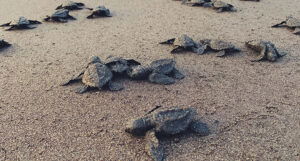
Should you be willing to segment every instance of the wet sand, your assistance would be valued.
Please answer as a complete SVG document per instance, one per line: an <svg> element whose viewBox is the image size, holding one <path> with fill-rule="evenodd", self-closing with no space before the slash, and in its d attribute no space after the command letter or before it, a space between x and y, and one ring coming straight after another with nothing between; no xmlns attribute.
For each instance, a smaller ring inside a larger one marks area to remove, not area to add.
<svg viewBox="0 0 300 161"><path fill-rule="evenodd" d="M84 18L91 12L87 10L70 12L78 19L65 24L45 23L32 30L7 32L0 30L0 37L14 45L10 48L0 52L0 160L61 160L97 160L101 161L132 160L151 160L144 151L144 140L133 138L124 132L124 126L129 119L140 116L157 105L165 107L195 107L202 118L210 126L212 134L206 137L199 137L195 135L180 136L179 143L172 138L163 141L168 161L204 160L261 160L299 160L300 154L300 98L300 36L294 35L286 29L275 29L269 27L283 20L291 14L300 18L299 0L263 0L259 3L234 0L223 0L236 6L239 11L232 13L218 13L209 9L188 7L171 0L107 0L100 2L112 11L113 17L89 20ZM126 89L119 92L100 91L80 95L73 92L78 84L66 87L58 85L80 70L91 55L98 55L103 59L110 55L136 59L144 64L160 58L174 58L177 62L177 67L186 74L186 78L168 86L156 85L145 82L122 81ZM195 39L220 38L233 43L243 51L225 58L217 58L214 54L198 55L191 53L170 55L171 48L157 43L182 34L187 34ZM57 0L1 0L0 5L0 24L20 16L40 20L46 15L51 14L61 1ZM263 39L271 41L279 48L286 50L289 54L275 63L265 62L250 62L254 53L244 47L244 42L252 39ZM88 6L94 7L100 5L97 0L80 0Z"/></svg>

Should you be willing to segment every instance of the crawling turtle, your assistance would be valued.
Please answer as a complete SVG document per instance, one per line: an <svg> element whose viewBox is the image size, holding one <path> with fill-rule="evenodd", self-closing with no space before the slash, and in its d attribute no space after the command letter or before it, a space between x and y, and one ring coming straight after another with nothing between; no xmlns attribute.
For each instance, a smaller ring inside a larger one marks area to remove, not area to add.
<svg viewBox="0 0 300 161"><path fill-rule="evenodd" d="M69 2L64 3L57 7L56 10L62 9L73 10L77 10L86 9L84 8L88 9L90 8L86 8L84 3L78 2L69 1Z"/></svg>
<svg viewBox="0 0 300 161"><path fill-rule="evenodd" d="M159 142L160 137L167 136L172 136L189 131L197 133L201 135L201 136L205 136L209 135L209 130L206 124L196 119L196 110L193 108L188 108L184 109L175 107L175 108L166 110L162 110L154 112L149 113L144 116L137 119L130 120L127 124L125 130L126 132L131 134L135 136L143 136L146 134L145 138L147 141L146 149L148 153L154 160L159 161L164 159L163 151L163 147Z"/></svg>
<svg viewBox="0 0 300 161"><path fill-rule="evenodd" d="M300 34L300 19L289 16L285 21L283 21L280 23L272 26L273 28L282 27L286 27L293 30L293 34Z"/></svg>
<svg viewBox="0 0 300 161"><path fill-rule="evenodd" d="M87 16L88 19L91 19L95 17L112 17L112 16L109 9L108 9L104 6L99 6L95 8L94 8L91 15Z"/></svg>
<svg viewBox="0 0 300 161"><path fill-rule="evenodd" d="M130 67L139 65L141 64L137 61L133 59L125 59L120 57L116 57L110 56L112 57L108 57L106 62L105 65L111 69L111 71L117 74L122 74L126 72Z"/></svg>
<svg viewBox="0 0 300 161"><path fill-rule="evenodd" d="M232 11L236 11L236 10L233 5L229 4L219 0L212 0L212 7L217 10L217 12Z"/></svg>
<svg viewBox="0 0 300 161"><path fill-rule="evenodd" d="M153 83L166 85L175 83L175 79L182 79L185 77L181 72L177 70L175 66L176 62L174 60L170 59L162 59L154 61L150 64L150 66L151 73L148 77L148 80Z"/></svg>
<svg viewBox="0 0 300 161"><path fill-rule="evenodd" d="M247 47L257 52L259 52L259 55L253 60L251 61L256 61L267 60L273 62L277 60L279 58L287 54L283 52L279 52L277 48L276 48L274 44L269 41L255 40L250 40L252 41L247 41L245 44Z"/></svg>
<svg viewBox="0 0 300 161"><path fill-rule="evenodd" d="M62 22L67 22L69 20L76 20L76 18L72 17L74 16L69 15L69 10L63 9L59 9L61 10L58 10L50 16L45 16L47 17L43 19L46 21Z"/></svg>
<svg viewBox="0 0 300 161"><path fill-rule="evenodd" d="M29 20L24 17L19 17L18 19L4 24L0 25L0 27L9 27L5 30L10 30L27 29L31 29L36 28L37 23L38 24L41 24L41 22L34 20Z"/></svg>
<svg viewBox="0 0 300 161"><path fill-rule="evenodd" d="M182 3L183 4L189 5L190 6L194 6L192 7L196 6L207 7L212 7L212 1L210 0L183 0Z"/></svg>
<svg viewBox="0 0 300 161"><path fill-rule="evenodd" d="M209 51L213 51L218 52L217 55L218 57L222 57L228 55L229 53L238 52L241 50L237 48L234 45L229 42L226 42L222 40L212 39L203 39L205 40L200 40L200 43L207 47L206 48L205 52Z"/></svg>
<svg viewBox="0 0 300 161"><path fill-rule="evenodd" d="M10 46L12 45L10 44L4 40L1 40L0 38L0 50Z"/></svg>
<svg viewBox="0 0 300 161"><path fill-rule="evenodd" d="M123 89L123 86L117 83L112 81L113 77L113 74L111 70L106 65L102 63L99 57L95 56L93 56L87 66L83 71L76 75L66 82L61 85L65 86L63 85L68 85L72 83L77 81L81 81L84 85L76 90L77 93L83 93L89 90L90 89L96 88L101 89L105 87L106 86L108 86L109 90L114 91L115 91Z"/></svg>
<svg viewBox="0 0 300 161"><path fill-rule="evenodd" d="M172 53L176 53L186 51L190 51L199 54L203 54L203 53L205 49L202 45L196 42L191 38L188 36L184 34L177 38L173 38L163 42L160 42L160 44L170 44L174 46L174 49L170 52Z"/></svg>

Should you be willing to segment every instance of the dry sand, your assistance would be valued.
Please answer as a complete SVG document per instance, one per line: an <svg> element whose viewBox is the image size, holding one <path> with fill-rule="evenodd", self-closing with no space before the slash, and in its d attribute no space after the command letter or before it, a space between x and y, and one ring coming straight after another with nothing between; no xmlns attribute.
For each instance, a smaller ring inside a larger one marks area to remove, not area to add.
<svg viewBox="0 0 300 161"><path fill-rule="evenodd" d="M79 20L63 24L45 23L33 30L7 32L1 31L0 37L12 43L13 47L0 52L0 160L16 161L53 160L88 160L111 161L122 160L151 160L144 151L144 141L127 135L123 130L126 122L133 117L137 117L157 105L165 107L177 106L184 107L195 106L199 114L212 130L212 135L205 137L197 137L196 135L182 136L177 144L172 138L163 142L166 148L167 160L173 161L200 160L242 160L270 160L295 161L300 159L300 86L300 36L296 36L286 29L274 29L269 27L291 15L299 16L300 0L263 0L259 3L234 0L224 0L239 8L237 13L217 13L209 9L187 7L171 0L80 0L90 6L103 4L112 11L114 17L90 20L84 18L90 12L86 10L70 12ZM145 63L162 58L175 58L178 68L184 71L186 78L173 85L164 86L141 82L124 81L125 90L118 92L99 91L80 95L73 92L78 85L63 87L58 85L78 71L92 54L104 58L111 55L133 58ZM225 58L218 58L211 54L201 56L191 53L169 55L170 47L157 44L161 41L181 34L187 34L196 39L209 38L219 38L233 42L244 51ZM0 0L0 22L4 23L19 16L24 16L31 19L40 19L52 12L61 0ZM272 41L280 48L287 50L289 54L275 63L263 62L254 63L249 61L254 53L245 48L243 43L251 39L263 39Z"/></svg>

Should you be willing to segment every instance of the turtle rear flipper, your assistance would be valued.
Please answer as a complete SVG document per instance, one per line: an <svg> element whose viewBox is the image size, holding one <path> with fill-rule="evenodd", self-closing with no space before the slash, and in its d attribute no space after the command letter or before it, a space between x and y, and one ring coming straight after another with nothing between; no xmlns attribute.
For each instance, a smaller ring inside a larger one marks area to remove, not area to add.
<svg viewBox="0 0 300 161"><path fill-rule="evenodd" d="M300 27L296 27L293 32L293 34L298 35L300 35Z"/></svg>
<svg viewBox="0 0 300 161"><path fill-rule="evenodd" d="M222 50L216 53L218 54L215 56L220 57L225 57L227 55L225 50Z"/></svg>
<svg viewBox="0 0 300 161"><path fill-rule="evenodd" d="M92 89L91 88L91 87L84 85L80 87L79 87L76 89L75 90L76 93L82 94Z"/></svg>
<svg viewBox="0 0 300 161"><path fill-rule="evenodd" d="M175 40L175 38L173 38L166 41L158 43L160 44L173 44Z"/></svg>
<svg viewBox="0 0 300 161"><path fill-rule="evenodd" d="M147 142L145 148L146 151L148 155L152 158L153 158L154 161L163 161L164 159L164 150L157 137L156 136L154 131L152 130L148 132L147 133L145 137L145 138Z"/></svg>
<svg viewBox="0 0 300 161"><path fill-rule="evenodd" d="M192 122L189 127L189 128L191 131L196 133L200 135L201 136L208 136L210 133L210 131L207 125L207 124L204 123L198 120L194 120L196 121L192 121Z"/></svg>
<svg viewBox="0 0 300 161"><path fill-rule="evenodd" d="M10 26L11 22L10 22L8 23L7 23L0 25L0 27L5 27Z"/></svg>

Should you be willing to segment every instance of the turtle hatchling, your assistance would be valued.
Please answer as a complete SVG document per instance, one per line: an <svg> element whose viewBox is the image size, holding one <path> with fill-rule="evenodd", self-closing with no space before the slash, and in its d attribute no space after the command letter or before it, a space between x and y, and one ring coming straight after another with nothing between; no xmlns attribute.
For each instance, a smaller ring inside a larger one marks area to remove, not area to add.
<svg viewBox="0 0 300 161"><path fill-rule="evenodd" d="M241 50L237 48L232 44L233 43L222 41L224 40L210 39L203 39L205 40L200 40L200 43L207 47L206 48L205 52L210 51L218 52L217 53L217 57L222 57L226 56L231 53L238 52Z"/></svg>
<svg viewBox="0 0 300 161"><path fill-rule="evenodd" d="M0 50L8 47L12 45L10 44L4 40L1 40L0 38Z"/></svg>
<svg viewBox="0 0 300 161"><path fill-rule="evenodd" d="M88 19L91 19L97 17L112 17L112 16L109 9L108 9L104 6L99 6L95 8L94 8L91 15L87 16Z"/></svg>
<svg viewBox="0 0 300 161"><path fill-rule="evenodd" d="M31 29L36 28L37 23L38 24L41 24L41 22L34 20L29 20L24 17L19 17L18 19L4 24L0 25L0 27L4 27L8 29L5 30L14 30L27 29Z"/></svg>
<svg viewBox="0 0 300 161"><path fill-rule="evenodd" d="M184 109L175 107L171 109L155 111L147 114L142 117L135 119L129 121L126 126L125 131L135 136L145 136L147 143L145 148L148 154L156 161L160 161L164 159L163 148L159 142L161 137L168 136L173 136L182 133L189 132L193 132L198 134L201 136L206 136L210 134L209 129L206 124L195 118L197 113L194 108L186 108Z"/></svg>
<svg viewBox="0 0 300 161"><path fill-rule="evenodd" d="M69 1L67 2L62 4L55 9L57 10L62 9L73 10L77 10L86 9L84 8L88 9L89 8L86 8L84 3L78 2Z"/></svg>
<svg viewBox="0 0 300 161"><path fill-rule="evenodd" d="M72 17L74 16L69 15L69 10L63 9L59 9L61 10L58 10L50 16L45 16L47 17L43 19L46 21L62 22L67 22L69 20L76 20L76 18Z"/></svg>
<svg viewBox="0 0 300 161"><path fill-rule="evenodd" d="M77 81L81 81L84 85L82 87L78 88L76 92L79 93L83 93L89 90L90 89L97 88L100 90L104 88L106 86L108 86L108 90L115 91L123 89L123 87L117 83L112 81L113 77L113 74L111 70L106 65L102 63L99 57L95 56L94 56L83 71L76 75L66 82L61 85L65 86L63 85L68 85Z"/></svg>
<svg viewBox="0 0 300 161"><path fill-rule="evenodd" d="M190 51L199 54L203 54L205 49L205 47L200 44L196 42L191 38L188 36L184 34L177 38L173 38L163 42L160 42L160 44L166 44L173 45L175 49L171 50L171 53L177 53L185 51Z"/></svg>
<svg viewBox="0 0 300 161"><path fill-rule="evenodd" d="M175 83L176 82L175 79L182 79L185 77L181 72L177 70L175 66L176 62L172 59L159 59L161 60L156 60L151 63L150 66L151 73L148 77L148 80L153 83L166 85Z"/></svg>
<svg viewBox="0 0 300 161"><path fill-rule="evenodd" d="M279 58L287 54L283 52L279 52L277 48L276 48L274 44L269 41L256 40L252 40L245 43L245 45L249 48L257 52L259 52L258 56L253 60L251 61L256 61L267 60L273 62L277 60Z"/></svg>
<svg viewBox="0 0 300 161"><path fill-rule="evenodd" d="M274 28L282 27L286 27L292 30L293 30L293 34L300 34L300 19L292 17L293 16L289 16L285 21L282 21L281 23L271 26Z"/></svg>
<svg viewBox="0 0 300 161"><path fill-rule="evenodd" d="M217 12L232 11L236 11L236 10L233 5L227 3L219 0L212 0L212 7L217 10Z"/></svg>

